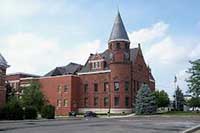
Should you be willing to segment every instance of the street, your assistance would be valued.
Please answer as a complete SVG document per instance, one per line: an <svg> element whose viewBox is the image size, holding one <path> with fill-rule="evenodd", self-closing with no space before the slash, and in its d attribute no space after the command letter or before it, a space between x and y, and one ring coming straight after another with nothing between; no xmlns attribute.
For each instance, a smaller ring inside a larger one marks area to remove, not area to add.
<svg viewBox="0 0 200 133"><path fill-rule="evenodd" d="M0 132L9 133L135 133L170 133L174 133L181 132L187 129L197 125L200 123L200 117L177 117L169 116L171 117L151 116L145 116L147 117L142 116L140 117L118 118L113 119L101 118L93 118L85 119L87 118L64 120L49 120L27 121L11 121L6 122L0 121Z"/></svg>

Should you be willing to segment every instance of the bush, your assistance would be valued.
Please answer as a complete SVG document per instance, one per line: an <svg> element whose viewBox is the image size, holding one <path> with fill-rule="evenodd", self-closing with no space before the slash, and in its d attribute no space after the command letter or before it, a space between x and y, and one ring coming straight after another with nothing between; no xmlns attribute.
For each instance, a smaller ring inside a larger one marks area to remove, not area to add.
<svg viewBox="0 0 200 133"><path fill-rule="evenodd" d="M42 107L42 109L41 114L42 118L53 119L55 118L55 107L51 105L46 105Z"/></svg>
<svg viewBox="0 0 200 133"><path fill-rule="evenodd" d="M24 111L24 115L25 119L36 119L37 117L37 111L36 107L32 106L27 106Z"/></svg>
<svg viewBox="0 0 200 133"><path fill-rule="evenodd" d="M19 100L12 100L8 102L1 111L2 117L3 115L2 119L13 120L22 120L24 115L24 112L19 102L17 101Z"/></svg>

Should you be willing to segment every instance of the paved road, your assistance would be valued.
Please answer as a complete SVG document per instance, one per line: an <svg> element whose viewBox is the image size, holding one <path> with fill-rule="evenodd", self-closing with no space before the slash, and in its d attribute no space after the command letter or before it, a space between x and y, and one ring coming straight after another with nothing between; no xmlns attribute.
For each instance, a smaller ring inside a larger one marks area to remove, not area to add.
<svg viewBox="0 0 200 133"><path fill-rule="evenodd" d="M61 120L39 121L35 121L5 122L0 122L0 132L9 133L175 133L180 132L186 129L197 125L200 124L200 117L168 117L152 116L150 117L134 117L124 118L114 119L96 118L90 119L68 120Z"/></svg>

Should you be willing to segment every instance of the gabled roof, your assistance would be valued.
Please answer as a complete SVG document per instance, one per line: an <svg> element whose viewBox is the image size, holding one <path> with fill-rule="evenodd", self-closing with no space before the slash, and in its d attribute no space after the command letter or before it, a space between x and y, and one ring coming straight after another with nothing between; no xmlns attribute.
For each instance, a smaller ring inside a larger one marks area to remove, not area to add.
<svg viewBox="0 0 200 133"><path fill-rule="evenodd" d="M102 53L100 53L101 57L103 57L104 61L105 59L106 64L104 65L106 65L104 69L104 70L108 70L109 68L109 66L111 58L111 54L109 50L108 49L106 50ZM80 71L79 72L81 73L86 72L97 71L95 70L90 70L89 59L92 57L89 57L87 61ZM134 63L138 52L138 48L132 48L134 49L130 49L130 60ZM94 55L89 55L92 56Z"/></svg>
<svg viewBox="0 0 200 133"><path fill-rule="evenodd" d="M109 42L116 41L125 41L130 42L128 36L124 25L121 17L120 13L118 12L117 16L116 16L114 24L112 30L109 40Z"/></svg>
<svg viewBox="0 0 200 133"><path fill-rule="evenodd" d="M9 65L8 65L6 60L5 59L1 54L0 52L0 68L4 68L4 69L9 67Z"/></svg>
<svg viewBox="0 0 200 133"><path fill-rule="evenodd" d="M76 72L77 72L81 69L82 65L74 63L69 63L68 65L60 67L57 67L48 73L44 75L45 77L50 76L67 75L68 74L76 74Z"/></svg>

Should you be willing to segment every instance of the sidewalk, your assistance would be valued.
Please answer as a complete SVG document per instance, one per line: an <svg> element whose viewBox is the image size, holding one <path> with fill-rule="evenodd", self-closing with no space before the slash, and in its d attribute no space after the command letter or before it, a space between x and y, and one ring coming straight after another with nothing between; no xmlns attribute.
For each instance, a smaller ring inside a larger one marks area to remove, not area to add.
<svg viewBox="0 0 200 133"><path fill-rule="evenodd" d="M99 115L98 118L124 118L131 117L135 116L135 113L131 114L125 115L109 115L111 116L105 115L101 115L103 116Z"/></svg>

